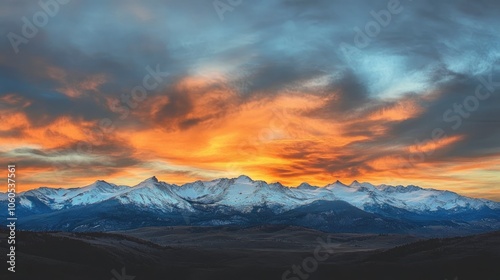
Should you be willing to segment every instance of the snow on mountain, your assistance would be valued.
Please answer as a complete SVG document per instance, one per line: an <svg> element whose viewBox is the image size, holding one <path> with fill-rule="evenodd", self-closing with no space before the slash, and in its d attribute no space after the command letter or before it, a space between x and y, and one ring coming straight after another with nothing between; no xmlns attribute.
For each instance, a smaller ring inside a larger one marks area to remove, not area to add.
<svg viewBox="0 0 500 280"><path fill-rule="evenodd" d="M256 206L273 206L278 207L283 211L297 206L301 204L300 200L294 197L291 190L279 184L268 184L262 181L254 181L246 176L242 176L232 179L220 179L208 182L203 182L199 181L173 189L181 197L192 202L207 204L216 204L220 206L227 206L244 213L250 211Z"/></svg>
<svg viewBox="0 0 500 280"><path fill-rule="evenodd" d="M393 187L384 185L379 187L378 187L386 196L391 198L391 201L383 201L386 203L399 208L403 208L409 210L427 211L446 210L451 210L457 208L468 208L477 210L486 207L493 209L500 209L500 203L495 202L482 199L478 199L465 197L453 192L447 191L443 191L432 189L425 189L411 185L406 187L400 186Z"/></svg>
<svg viewBox="0 0 500 280"><path fill-rule="evenodd" d="M69 207L93 204L106 200L118 194L119 193L128 189L128 187L111 184L101 180L98 180L92 184L81 188L71 188L67 189L59 188L55 189L44 187L24 192L20 194L21 199L20 203L27 206L32 204L30 198L34 198L37 199L52 209L57 210Z"/></svg>
<svg viewBox="0 0 500 280"><path fill-rule="evenodd" d="M172 190L173 186L163 182L159 182L155 176L144 181L133 187L124 189L115 195L111 195L108 199L112 198L117 200L123 204L131 204L142 207L148 208L155 208L159 210L172 210L176 208L180 208L186 210L191 210L192 208L189 202L179 196Z"/></svg>
<svg viewBox="0 0 500 280"><path fill-rule="evenodd" d="M339 200L343 200L361 209L365 209L370 206L377 205L388 205L413 212L429 211L448 210L463 208L478 210L485 207L492 209L500 209L500 203L483 199L465 197L453 192L433 189L426 189L412 185L408 186L398 186L380 185L376 186L369 183L361 183L354 181L351 185L347 186L339 182L326 186Z"/></svg>
<svg viewBox="0 0 500 280"><path fill-rule="evenodd" d="M229 185L226 189L222 198L219 203L223 205L230 206L246 212L251 211L254 206L280 206L283 208L287 208L297 204L298 201L291 197L288 189L280 185L272 184L267 184L262 181L254 181L245 176L240 176L239 178L231 180Z"/></svg>
<svg viewBox="0 0 500 280"><path fill-rule="evenodd" d="M483 208L500 209L500 203L481 199L468 198L449 191L443 191L432 189L426 189L414 186L393 186L383 185L375 186L369 183L361 183L354 181L350 185L346 185L339 181L322 187L318 187L303 183L296 188L287 187L277 183L269 184L263 181L255 181L246 176L230 179L224 178L206 182L198 181L180 186L159 182L156 177L152 177L132 187L120 186L99 180L90 185L81 188L55 189L45 187L24 192L19 194L19 205L29 209L35 206L34 202L39 201L53 210L58 210L78 206L90 205L110 200L114 200L124 205L133 205L167 211L178 209L193 211L195 205L218 206L225 206L243 213L249 212L256 207L271 207L278 213L319 201L344 201L360 209L368 211L374 207L389 206L413 212L436 211L444 210L448 211L464 209L479 210ZM0 194L0 200L6 200L6 194Z"/></svg>
<svg viewBox="0 0 500 280"><path fill-rule="evenodd" d="M172 187L172 191L185 200L191 202L195 202L205 204L211 204L216 203L221 200L225 190L229 186L228 179L220 179L212 181L206 182L198 181L180 186Z"/></svg>

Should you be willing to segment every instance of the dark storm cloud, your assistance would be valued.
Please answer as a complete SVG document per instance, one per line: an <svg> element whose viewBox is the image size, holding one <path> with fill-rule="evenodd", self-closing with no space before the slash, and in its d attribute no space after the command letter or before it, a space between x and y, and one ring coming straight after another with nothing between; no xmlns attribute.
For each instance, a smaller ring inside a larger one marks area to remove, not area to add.
<svg viewBox="0 0 500 280"><path fill-rule="evenodd" d="M359 78L355 76L351 71L345 71L340 78L332 84L330 89L331 93L331 100L326 105L324 109L326 114L333 113L336 117L340 117L341 114L350 113L349 117L352 117L356 110L363 108L359 105L369 106L369 102L374 102L369 97L368 91Z"/></svg>
<svg viewBox="0 0 500 280"><path fill-rule="evenodd" d="M498 130L498 121L500 121L500 97L498 92L490 94L490 97L484 100L479 100L475 95L477 87L481 85L480 81L476 79L471 79L466 81L451 82L440 89L443 91L438 98L429 103L424 113L415 118L410 119L393 125L389 135L397 136L397 139L402 143L406 143L410 144L416 140L421 141L431 138L433 129L443 129L449 136L460 135L466 136L465 138L443 154L438 157L462 157L479 156L487 154L495 154L499 152L500 134L500 130ZM455 110L456 106L460 106L463 113ZM483 87L483 94L487 94L487 90Z"/></svg>

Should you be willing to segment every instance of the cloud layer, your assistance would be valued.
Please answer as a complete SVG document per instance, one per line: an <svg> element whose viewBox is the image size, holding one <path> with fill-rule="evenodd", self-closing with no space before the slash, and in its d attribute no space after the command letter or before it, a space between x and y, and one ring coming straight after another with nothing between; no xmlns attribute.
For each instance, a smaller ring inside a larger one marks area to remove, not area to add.
<svg viewBox="0 0 500 280"><path fill-rule="evenodd" d="M498 33L500 4L493 0L469 1L367 1L288 0L228 2L225 10L217 10L213 1L197 0L175 1L107 1L103 3L84 1L42 1L46 6L32 1L4 1L0 6L0 32L3 39L0 48L0 155L7 161L18 163L23 189L44 185L68 187L103 178L126 184L155 174L165 181L179 183L200 179L237 176L242 173L256 178L296 185L304 181L319 185L338 180L357 180L391 184L415 184L500 200L499 176L500 166L500 101L500 37Z"/></svg>

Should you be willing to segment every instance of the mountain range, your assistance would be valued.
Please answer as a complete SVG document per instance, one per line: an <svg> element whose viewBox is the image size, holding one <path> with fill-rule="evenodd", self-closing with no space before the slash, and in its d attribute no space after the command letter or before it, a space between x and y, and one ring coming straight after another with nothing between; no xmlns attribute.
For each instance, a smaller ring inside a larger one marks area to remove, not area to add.
<svg viewBox="0 0 500 280"><path fill-rule="evenodd" d="M21 229L41 231L116 231L151 226L175 226L182 225L205 226L255 226L272 224L301 226L329 232L386 233L407 233L425 235L454 235L483 232L500 229L500 203L489 200L465 197L453 192L409 186L374 185L355 181L348 185L338 182L319 187L303 183L297 187L288 187L278 183L267 183L263 181L255 181L246 176L230 179L224 178L211 181L198 181L180 186L158 181L157 177L152 177L132 187L118 185L99 180L90 185L79 188L53 188L43 187L19 193L17 199L18 224ZM0 193L0 206L7 210L7 193ZM6 218L7 211L3 211L0 218Z"/></svg>

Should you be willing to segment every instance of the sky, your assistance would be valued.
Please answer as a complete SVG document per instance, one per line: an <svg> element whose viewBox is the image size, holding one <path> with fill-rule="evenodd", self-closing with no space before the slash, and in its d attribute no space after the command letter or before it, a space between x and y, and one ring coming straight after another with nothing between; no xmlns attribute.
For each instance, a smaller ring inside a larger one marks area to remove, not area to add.
<svg viewBox="0 0 500 280"><path fill-rule="evenodd" d="M364 0L352 1L326 0L218 0L134 1L130 0L84 1L74 0L0 1L0 157L5 164L16 163L19 189L25 190L42 186L59 187L83 186L101 178L118 184L132 185L154 175L163 181L176 184L245 174L253 178L295 186L303 182L321 186L339 180L346 183L356 180L376 184L411 185L455 191L461 194L500 201L500 33L500 3L495 0L459 1Z"/></svg>

